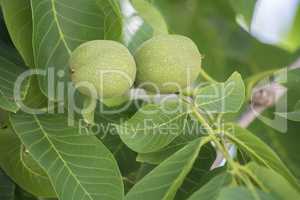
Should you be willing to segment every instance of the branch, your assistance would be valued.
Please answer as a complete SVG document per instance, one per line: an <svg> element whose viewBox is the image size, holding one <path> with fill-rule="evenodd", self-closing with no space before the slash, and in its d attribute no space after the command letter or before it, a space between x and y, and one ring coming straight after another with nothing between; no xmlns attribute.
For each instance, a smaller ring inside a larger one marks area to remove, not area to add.
<svg viewBox="0 0 300 200"><path fill-rule="evenodd" d="M241 127L246 128L259 116L267 109L275 105L282 96L286 93L287 89L283 86L275 82L272 82L262 87L257 87L253 89L253 95L251 101L246 110L241 116L238 121L238 123ZM223 156L220 152L217 152L217 157L214 163L211 168L212 169L222 166L226 163L226 161ZM286 68L288 69L293 69L300 68L300 58L299 58L293 63ZM235 152L235 146L231 144L227 144L227 150Z"/></svg>
<svg viewBox="0 0 300 200"><path fill-rule="evenodd" d="M238 119L238 124L242 127L246 128L247 127L261 114L268 108L274 106L279 99L286 93L286 88L283 86L275 82L271 82L271 83L263 87L254 88L253 97L251 102L246 112L242 114L239 120ZM293 69L300 68L300 58L298 58L294 63L287 67L287 69Z"/></svg>

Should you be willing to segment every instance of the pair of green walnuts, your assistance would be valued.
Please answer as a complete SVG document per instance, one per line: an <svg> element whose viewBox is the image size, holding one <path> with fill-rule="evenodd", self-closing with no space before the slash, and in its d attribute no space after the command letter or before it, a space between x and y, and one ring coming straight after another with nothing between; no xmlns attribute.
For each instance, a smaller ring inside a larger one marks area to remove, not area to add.
<svg viewBox="0 0 300 200"><path fill-rule="evenodd" d="M133 57L127 48L118 42L106 40L99 40L87 42L78 47L72 54L70 60L70 65L72 73L72 81L77 85L80 92L88 96L92 96L91 87L94 87L94 92L97 98L110 98L122 96L127 93L134 83L139 87L154 93L168 94L177 92L181 89L186 88L191 82L195 81L201 69L201 55L197 47L192 40L184 36L176 35L159 35L145 42L138 48Z"/></svg>

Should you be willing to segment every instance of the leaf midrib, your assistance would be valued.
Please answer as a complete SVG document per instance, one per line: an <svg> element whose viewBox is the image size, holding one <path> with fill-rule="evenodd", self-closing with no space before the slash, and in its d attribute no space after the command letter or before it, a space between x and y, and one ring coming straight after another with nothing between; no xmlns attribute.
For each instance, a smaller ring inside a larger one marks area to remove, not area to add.
<svg viewBox="0 0 300 200"><path fill-rule="evenodd" d="M152 130L160 128L163 126L167 125L180 118L186 115L188 115L189 112L185 112L183 113L182 113L172 118L165 122L149 128L138 128L133 130L138 131ZM121 126L127 129L130 129L131 131L130 127L126 126Z"/></svg>
<svg viewBox="0 0 300 200"><path fill-rule="evenodd" d="M31 173L34 174L34 175L44 179L48 180L48 177L45 176L36 172L28 166L27 165L24 160L23 155L23 145L21 145L20 148L19 152L20 160L22 164L25 168L27 170Z"/></svg>
<svg viewBox="0 0 300 200"><path fill-rule="evenodd" d="M264 164L267 168L274 169L274 168L269 165L261 156L255 153L256 152L252 150L252 148L247 146L247 144L229 133L227 133L225 132L228 137L234 142L235 142L240 145L246 149L257 159ZM282 166L281 159L277 157L278 161L279 159L280 168L283 168L284 170L285 175L289 176L289 179L291 183L297 185L297 183L294 179L289 170L284 166ZM273 156L276 156L276 154L274 155L273 153Z"/></svg>
<svg viewBox="0 0 300 200"><path fill-rule="evenodd" d="M67 163L64 160L60 154L59 151L56 150L55 146L44 129L40 123L36 115L32 115L34 119L38 125L41 131L44 135L44 136L50 144L52 148L56 153L61 161L62 161L64 165L67 169L71 175L72 177L73 175L73 177L77 183L82 189L86 195L87 195L90 200L94 200L93 199L86 189L84 188L76 176L73 172L69 167ZM55 186L54 188L54 189L57 194L56 188L55 190Z"/></svg>
<svg viewBox="0 0 300 200"><path fill-rule="evenodd" d="M62 29L57 16L57 13L55 0L51 0L51 5L52 9L51 9L53 14L54 20L56 23L59 34L59 36L64 45L65 46L68 53L70 55L72 51L71 50L68 45L65 39Z"/></svg>
<svg viewBox="0 0 300 200"><path fill-rule="evenodd" d="M272 168L262 157L255 153L256 152L252 150L252 148L247 146L247 144L246 144L242 141L229 133L225 134L228 135L226 136L230 138L228 139L230 139L234 142L235 142L240 145L244 148L247 149L250 153L251 151L251 154L264 164L266 167L271 168Z"/></svg>
<svg viewBox="0 0 300 200"><path fill-rule="evenodd" d="M200 139L200 141L197 147L196 153L195 151L194 154L191 159L190 159L188 163L177 177L173 182L171 186L170 186L168 190L162 199L163 200L167 200L169 196L170 197L173 187L175 187L177 183L179 183L185 177L183 177L186 172L188 167L193 166L193 164L197 158L197 157L202 146L211 141L211 137L205 137L207 138ZM188 175L188 172L187 173Z"/></svg>
<svg viewBox="0 0 300 200"><path fill-rule="evenodd" d="M200 104L199 103L200 108L202 106L213 104L213 103L221 101L225 99L232 94L234 93L232 92L236 89L233 87L232 89L227 92L229 93L227 93L223 96L221 98L217 98L213 100ZM206 89L210 87L209 85ZM222 84L223 83L219 84L222 85ZM226 83L225 86L226 88ZM203 90L205 89L204 87Z"/></svg>

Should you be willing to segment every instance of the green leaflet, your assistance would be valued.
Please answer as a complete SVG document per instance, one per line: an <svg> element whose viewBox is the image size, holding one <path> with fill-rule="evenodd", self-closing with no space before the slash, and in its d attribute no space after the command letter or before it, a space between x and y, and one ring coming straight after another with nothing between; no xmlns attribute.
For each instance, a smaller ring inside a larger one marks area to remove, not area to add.
<svg viewBox="0 0 300 200"><path fill-rule="evenodd" d="M158 151L149 153L139 153L137 157L137 161L151 164L155 164L155 165L160 163L176 152L187 144L191 141L198 138L202 136L202 128L199 122L195 120L190 118L190 116L185 120L183 133L177 137L168 145Z"/></svg>
<svg viewBox="0 0 300 200"><path fill-rule="evenodd" d="M74 122L73 126L68 126L68 119L63 115L48 114L40 115L30 115L21 112L11 115L11 121L14 129L19 137L33 157L47 173L60 200L79 200L83 199L92 200L97 200L112 199L119 200L123 198L124 192L121 175L116 162L112 155L100 141L94 136L89 136L86 129L82 130L78 123Z"/></svg>
<svg viewBox="0 0 300 200"><path fill-rule="evenodd" d="M228 138L240 148L249 154L254 160L263 165L274 170L279 173L284 177L298 190L300 190L299 187L300 188L298 181L273 150L266 144L249 131L238 126L234 126L234 128L232 132L226 134Z"/></svg>
<svg viewBox="0 0 300 200"><path fill-rule="evenodd" d="M144 106L131 118L127 122L123 123L117 127L120 136L123 142L130 148L135 151L139 153L148 153L157 151L161 149L169 144L178 136L184 131L184 124L188 114L186 110L182 110L184 109L180 103L176 102L169 102L161 105L149 104Z"/></svg>
<svg viewBox="0 0 300 200"><path fill-rule="evenodd" d="M234 113L239 111L241 107L244 102L245 96L245 86L242 78L239 73L235 72L231 76L225 83L217 83L213 84L203 87L198 88L195 94L195 103L198 107L206 112L211 113Z"/></svg>
<svg viewBox="0 0 300 200"><path fill-rule="evenodd" d="M54 90L59 82L69 82L69 71L68 62L71 52L79 45L87 41L101 39L105 39L120 40L121 36L121 22L119 18L118 5L114 0L57 0L31 0L31 4L33 17L33 45L35 64L38 69L43 70L47 75L45 76L39 76L39 80L40 86L44 94L56 100L57 100L54 91L48 91L48 75L54 76ZM58 72L62 72L60 77L55 75Z"/></svg>
<svg viewBox="0 0 300 200"><path fill-rule="evenodd" d="M25 72L26 68L25 68L23 63L20 59L16 51L12 47L8 46L7 46L1 42L0 45L0 108L12 112L16 112L19 108L19 107L15 101L14 89L16 80L17 80L18 76ZM24 99L26 95L29 85L29 80L27 79L25 80L20 85L20 91L16 91L20 96L21 99Z"/></svg>
<svg viewBox="0 0 300 200"><path fill-rule="evenodd" d="M32 17L30 4L30 0L2 0L1 5L5 21L12 40L15 46L18 50L22 57L26 65L33 68L34 66L33 52L32 43Z"/></svg>
<svg viewBox="0 0 300 200"><path fill-rule="evenodd" d="M120 0L95 0L97 4L101 14L105 17L103 21L102 20L103 28L103 33L102 31L103 36L104 37L100 39L107 39L119 41L122 41L123 36L122 32L123 24L120 2Z"/></svg>
<svg viewBox="0 0 300 200"><path fill-rule="evenodd" d="M158 199L163 200L170 200L174 198L178 189L179 189L185 178L192 168L194 163L197 158L202 147L212 139L209 138L202 138L194 141L189 144L164 161L158 166L138 182L128 193L125 198L125 200L141 200L139 199L148 200Z"/></svg>
<svg viewBox="0 0 300 200"><path fill-rule="evenodd" d="M19 139L10 127L5 128L7 129L0 129L0 165L3 169L13 180L16 183L23 189L37 196L44 197L55 197L56 195L48 178L46 174L25 150Z"/></svg>
<svg viewBox="0 0 300 200"><path fill-rule="evenodd" d="M219 175L218 175L212 179L193 194L191 196L188 200L214 200L218 199L219 196L221 191L223 188L232 184L233 178L231 174L227 173L223 173Z"/></svg>
<svg viewBox="0 0 300 200"><path fill-rule="evenodd" d="M263 184L266 189L276 197L283 200L286 199L300 199L300 193L294 189L290 183L284 178L279 174L273 170L260 166L255 163L251 163L246 166L255 174L255 175L259 181Z"/></svg>
<svg viewBox="0 0 300 200"><path fill-rule="evenodd" d="M15 185L11 180L0 168L0 199L3 200L14 200Z"/></svg>

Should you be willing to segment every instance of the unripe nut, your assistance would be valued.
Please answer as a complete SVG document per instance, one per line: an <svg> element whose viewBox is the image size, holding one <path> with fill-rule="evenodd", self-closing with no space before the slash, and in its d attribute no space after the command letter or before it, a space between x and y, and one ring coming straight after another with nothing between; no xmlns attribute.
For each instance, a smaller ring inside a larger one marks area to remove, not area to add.
<svg viewBox="0 0 300 200"><path fill-rule="evenodd" d="M188 86L197 79L201 69L201 55L197 47L193 41L185 36L175 35L159 35L161 36L156 36L142 44L135 53L135 58L137 66L137 85L151 92L167 94L170 93L178 92Z"/></svg>
<svg viewBox="0 0 300 200"><path fill-rule="evenodd" d="M108 98L120 96L126 93L132 86L134 82L136 74L136 65L133 57L127 48L118 42L106 40L96 40L87 42L79 46L72 54L69 63L71 70L71 78L81 93L88 96L95 95L92 91L96 91L96 98ZM94 90L90 89L94 88Z"/></svg>

